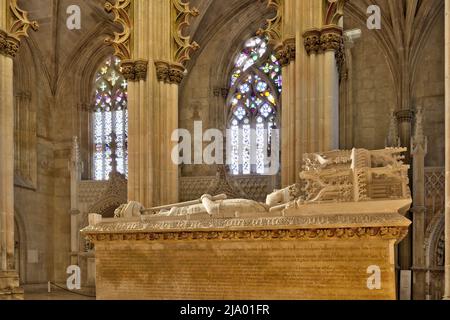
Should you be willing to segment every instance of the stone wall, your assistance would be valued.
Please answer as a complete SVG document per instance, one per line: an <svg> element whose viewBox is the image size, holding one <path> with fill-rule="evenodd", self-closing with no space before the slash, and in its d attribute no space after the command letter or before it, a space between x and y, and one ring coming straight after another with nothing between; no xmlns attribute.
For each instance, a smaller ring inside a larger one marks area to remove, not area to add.
<svg viewBox="0 0 450 320"><path fill-rule="evenodd" d="M35 141L26 147L36 152L36 158L27 158L36 164L35 184L24 185L22 174L16 172L15 204L17 229L19 234L16 238L20 244L20 275L22 283L45 283L49 281L66 282L66 269L70 263L70 179L68 166L73 136L78 135L82 141L82 155L85 163L83 177L90 178L90 146L89 142L90 126L86 108L92 101L92 85L95 71L103 60L112 53L112 49L104 45L104 39L118 29L112 24L111 16L106 13L103 8L104 1L73 1L65 0L57 2L45 0L39 2L31 1L23 1L23 9L29 11L30 18L37 20L41 29L23 42L19 55L15 60L14 90L16 95L22 92L29 92L31 96L30 104L36 118ZM66 26L66 8L73 4L81 6L82 30L68 30ZM29 150L21 150L23 155Z"/></svg>
<svg viewBox="0 0 450 320"><path fill-rule="evenodd" d="M134 299L223 300L258 300L287 299L291 300L306 299L396 299L393 257L393 243L387 240L345 240L341 241L325 240L248 240L237 241L165 241L152 243L144 241L124 241L100 242L96 243L97 287L97 299ZM369 290L367 286L367 270L370 265L380 266L383 277L383 290Z"/></svg>
<svg viewBox="0 0 450 320"><path fill-rule="evenodd" d="M357 40L352 51L352 63L350 67L352 75L350 79L352 88L352 104L354 124L353 137L354 147L374 149L385 147L385 141L389 128L389 116L392 110L396 109L396 97L393 82L393 78L386 60L374 35L374 31L370 31L363 25L354 19L346 16L345 21L345 28L350 29L359 28L362 32L361 38Z"/></svg>

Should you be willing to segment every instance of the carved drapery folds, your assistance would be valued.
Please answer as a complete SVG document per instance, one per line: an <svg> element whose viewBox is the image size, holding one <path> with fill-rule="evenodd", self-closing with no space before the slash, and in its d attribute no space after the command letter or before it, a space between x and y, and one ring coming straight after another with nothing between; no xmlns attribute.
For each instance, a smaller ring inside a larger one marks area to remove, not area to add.
<svg viewBox="0 0 450 320"><path fill-rule="evenodd" d="M10 0L10 11L12 14L12 23L9 32L4 31L0 29L0 54L13 58L16 56L20 46L20 37L28 37L28 31L30 27L35 31L37 31L39 27L38 23L35 21L30 21L28 18L28 13L18 7L17 0Z"/></svg>

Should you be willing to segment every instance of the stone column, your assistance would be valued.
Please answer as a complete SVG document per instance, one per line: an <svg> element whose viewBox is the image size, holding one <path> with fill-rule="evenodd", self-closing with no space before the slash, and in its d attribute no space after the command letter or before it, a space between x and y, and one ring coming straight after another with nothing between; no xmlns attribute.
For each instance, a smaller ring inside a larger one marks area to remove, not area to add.
<svg viewBox="0 0 450 320"><path fill-rule="evenodd" d="M37 31L38 26L37 23L28 21L26 12L19 9L16 0L0 0L0 95L1 99L0 116L0 232L0 293L16 293L19 285L18 280L17 270L14 270L15 265L14 256L14 106L13 83L13 60L19 50L20 42L20 37L26 36L28 28L31 27Z"/></svg>
<svg viewBox="0 0 450 320"><path fill-rule="evenodd" d="M82 168L82 162L80 158L80 153L79 146L78 137L73 137L71 159L69 163L70 176L71 180L71 212L70 210L71 218L71 254L72 252L71 261L72 264L78 264L79 240L79 220L80 212L78 206L79 188L79 184L81 180Z"/></svg>
<svg viewBox="0 0 450 320"><path fill-rule="evenodd" d="M116 49L116 54L123 59L122 66L125 77L130 81L128 106L129 114L129 143L128 147L129 159L128 200L137 201L148 207L178 202L178 166L172 157L172 152L177 142L172 142L172 134L178 127L178 86L184 77L185 71L184 63L189 59L190 52L197 48L197 43L191 43L189 37L183 36L183 29L189 16L196 16L198 12L189 8L189 3L178 0L134 0L116 0L115 4L107 3L106 9L115 13L116 21L123 25L124 32L110 41Z"/></svg>
<svg viewBox="0 0 450 320"><path fill-rule="evenodd" d="M14 261L13 257L14 253L14 161L14 116L13 93L13 59L9 52L7 53L5 47L0 47L1 52L0 57L0 95L2 99L0 111L0 209L1 263L1 271L11 270L14 265ZM5 42L5 35L7 42L15 40L0 30L0 46L2 46L1 42ZM9 46L10 42L5 45Z"/></svg>
<svg viewBox="0 0 450 320"><path fill-rule="evenodd" d="M446 91L445 108L445 119L446 125L445 134L446 148L445 146L446 160L446 188L445 195L446 193L445 218L445 295L444 299L450 299L450 0L446 0L445 3L445 82Z"/></svg>
<svg viewBox="0 0 450 320"><path fill-rule="evenodd" d="M283 28L283 49L284 53L280 55L289 59L282 59L283 69L282 124L282 166L282 185L287 186L299 181L298 173L302 171L303 157L304 153L321 152L339 148L339 78L337 54L343 49L342 28L340 24L345 0L331 1L321 1L307 0L303 1L287 0L284 3Z"/></svg>
<svg viewBox="0 0 450 320"><path fill-rule="evenodd" d="M425 157L427 153L427 139L424 135L423 128L423 117L422 108L418 108L416 116L415 130L411 145L411 154L413 161L413 206L411 210L413 215L413 269L413 290L412 295L414 300L425 300L426 265L424 244L425 242L425 214L426 210L425 205Z"/></svg>
<svg viewBox="0 0 450 320"><path fill-rule="evenodd" d="M399 126L399 137L401 142L401 146L407 147L411 146L412 126L412 122L414 118L414 111L407 109L403 109L395 113ZM413 233L409 232L405 238L398 246L398 261L400 270L410 270L412 266L412 239ZM412 164L411 154L406 152L405 157L405 163ZM410 169L409 177L412 182L410 187L414 187L414 182L412 178L412 173ZM412 214L413 213L409 212L405 215L408 219L413 220Z"/></svg>

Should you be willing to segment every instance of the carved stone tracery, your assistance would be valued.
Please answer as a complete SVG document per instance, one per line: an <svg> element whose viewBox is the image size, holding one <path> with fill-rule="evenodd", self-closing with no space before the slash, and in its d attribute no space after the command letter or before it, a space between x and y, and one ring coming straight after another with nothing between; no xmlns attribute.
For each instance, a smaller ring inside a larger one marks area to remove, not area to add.
<svg viewBox="0 0 450 320"><path fill-rule="evenodd" d="M28 13L18 7L17 0L10 0L10 4L9 7L12 14L12 23L9 31L0 30L0 54L13 58L16 56L20 46L20 38L29 36L28 33L29 27L36 32L39 28L39 24L35 21L30 21L28 18Z"/></svg>
<svg viewBox="0 0 450 320"><path fill-rule="evenodd" d="M282 39L282 17L284 0L268 0L267 7L269 9L273 8L275 11L275 16L266 20L266 25L264 28L260 28L257 32L258 36L266 35L269 39L269 43L275 46L279 45Z"/></svg>
<svg viewBox="0 0 450 320"><path fill-rule="evenodd" d="M114 48L115 52L114 54L122 60L131 59L131 51L130 47L131 41L130 42L131 34L131 20L129 15L129 11L131 3L131 0L116 0L114 4L108 1L104 5L105 10L109 13L113 12L114 16L114 22L120 24L123 29L123 31L119 33L117 32L114 33L114 38L110 38L105 39L105 43L109 44Z"/></svg>
<svg viewBox="0 0 450 320"><path fill-rule="evenodd" d="M197 42L194 41L192 42L189 35L185 36L183 33L185 28L190 25L190 17L196 17L200 14L197 8L191 8L189 1L184 2L183 0L172 0L172 7L174 19L174 23L172 31L173 43L173 48L174 60L175 62L184 66L186 62L190 60L191 53L199 49L200 47Z"/></svg>

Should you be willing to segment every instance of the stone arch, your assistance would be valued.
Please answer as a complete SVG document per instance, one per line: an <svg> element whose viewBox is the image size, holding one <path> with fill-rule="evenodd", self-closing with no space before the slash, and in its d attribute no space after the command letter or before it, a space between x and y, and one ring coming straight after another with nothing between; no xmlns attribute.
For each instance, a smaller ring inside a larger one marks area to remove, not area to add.
<svg viewBox="0 0 450 320"><path fill-rule="evenodd" d="M225 132L226 126L226 97L229 87L229 76L234 66L233 59L242 48L242 44L256 33L259 28L263 27L267 19L273 15L273 11L267 8L267 4L259 1L239 0L231 0L226 2L220 1L214 1L208 5L203 17L194 27L192 39L202 46L187 64L188 73L181 84L179 94L179 111L180 127L193 131L193 121L198 121L201 115L204 129L215 128ZM217 167L213 166L201 165L181 165L181 176L192 176L195 166L196 175L209 176L215 176Z"/></svg>

